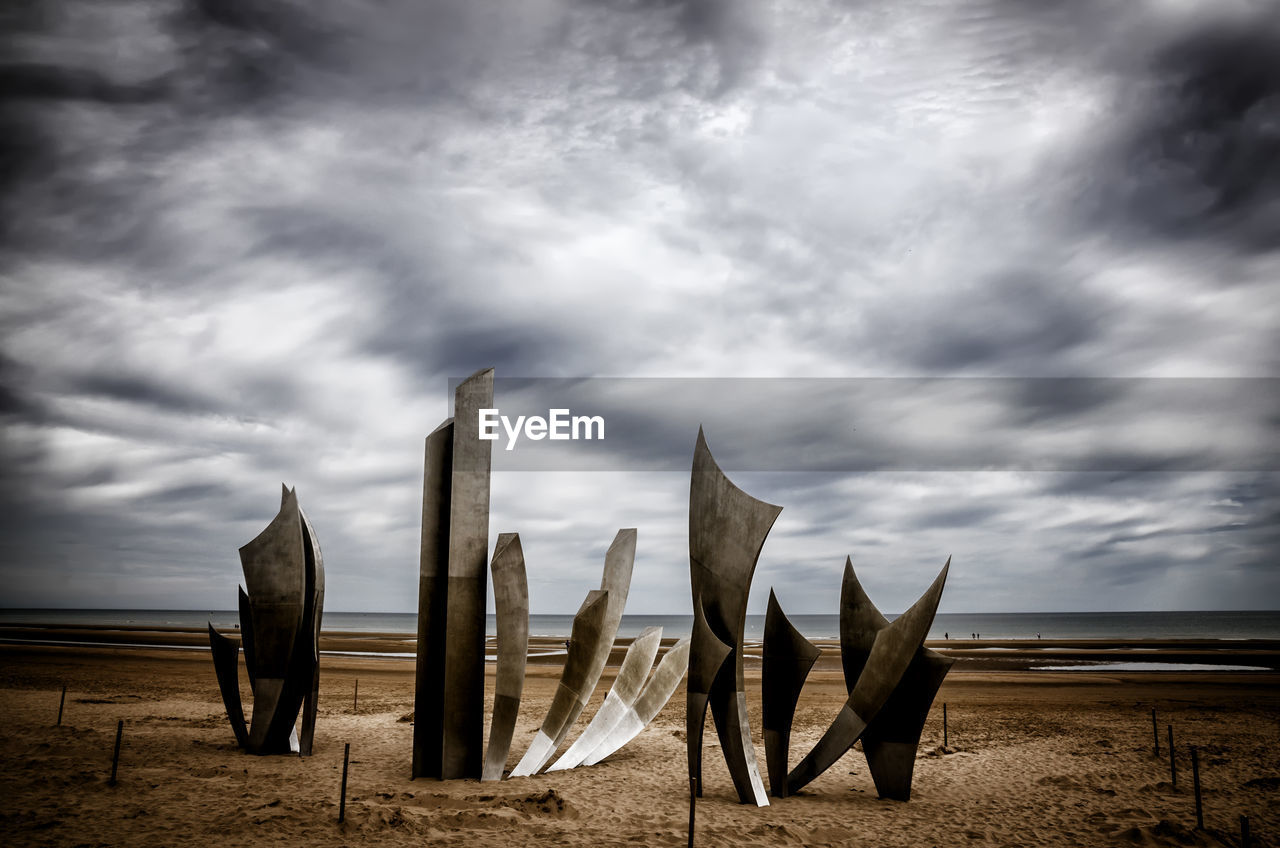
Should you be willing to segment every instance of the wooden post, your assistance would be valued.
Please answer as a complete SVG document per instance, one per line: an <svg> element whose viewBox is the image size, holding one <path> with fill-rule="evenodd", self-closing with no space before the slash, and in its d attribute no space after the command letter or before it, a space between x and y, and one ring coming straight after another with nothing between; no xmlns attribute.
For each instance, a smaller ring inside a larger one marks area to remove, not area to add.
<svg viewBox="0 0 1280 848"><path fill-rule="evenodd" d="M123 720L118 720L117 733L115 738L112 767L111 775L109 782L109 786L115 786L117 782L117 778L118 762L121 744L123 724Z"/></svg>
<svg viewBox="0 0 1280 848"><path fill-rule="evenodd" d="M58 713L57 723L56 726L60 726L62 720L65 702L65 697L67 689L65 683L62 688L60 703Z"/></svg>
<svg viewBox="0 0 1280 848"><path fill-rule="evenodd" d="M1193 788L1195 797L1196 819L1197 823L1196 826L1198 830L1203 830L1203 813L1200 780L1199 775L1197 749L1192 745L1190 749L1193 774Z"/></svg>
<svg viewBox="0 0 1280 848"><path fill-rule="evenodd" d="M1167 731L1169 754L1169 758L1171 774L1171 780L1173 788L1177 789L1177 776L1175 754L1172 726L1167 724Z"/></svg>
<svg viewBox="0 0 1280 848"><path fill-rule="evenodd" d="M1250 834L1249 819L1247 815L1240 815L1239 819L1241 838L1241 848L1250 848L1251 844Z"/></svg>
<svg viewBox="0 0 1280 848"><path fill-rule="evenodd" d="M944 748L948 747L948 733L947 710L947 706L944 701L943 708L943 736L944 734L943 745Z"/></svg>
<svg viewBox="0 0 1280 848"><path fill-rule="evenodd" d="M1151 714L1154 742L1154 756L1159 757L1160 755L1160 748L1157 721L1156 709L1152 707Z"/></svg>
<svg viewBox="0 0 1280 848"><path fill-rule="evenodd" d="M693 848L694 842L695 813L698 782L696 778L690 777L689 821L688 828L688 848Z"/></svg>
<svg viewBox="0 0 1280 848"><path fill-rule="evenodd" d="M358 678L357 678L354 685L353 700L353 713L357 712L358 694Z"/></svg>
<svg viewBox="0 0 1280 848"><path fill-rule="evenodd" d="M344 759L341 783L340 806L338 822L343 823L345 819L345 805L347 784L350 744L349 742L344 745Z"/></svg>

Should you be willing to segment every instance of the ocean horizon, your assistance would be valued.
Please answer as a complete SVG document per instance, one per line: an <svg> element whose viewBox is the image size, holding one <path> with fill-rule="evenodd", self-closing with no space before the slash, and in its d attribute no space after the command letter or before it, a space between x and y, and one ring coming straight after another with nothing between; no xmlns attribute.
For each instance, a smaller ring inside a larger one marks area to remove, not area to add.
<svg viewBox="0 0 1280 848"><path fill-rule="evenodd" d="M975 635L984 639L1280 639L1280 610L1262 611L1155 611L1093 612L938 613L927 638L938 641L945 638L968 639ZM218 629L236 629L240 624L237 610L45 609L0 609L0 625L46 624L72 626L203 627L210 622ZM324 612L322 631L416 634L416 613ZM693 615L660 615L624 614L618 633L619 638L632 638L649 626L661 626L667 637L684 637L691 631ZM796 614L788 617L797 629L808 639L836 639L840 635L838 614ZM568 637L574 616L561 614L530 614L529 631L531 636ZM756 641L763 637L764 615L751 613L746 617L745 638ZM496 635L495 615L487 615L487 634Z"/></svg>

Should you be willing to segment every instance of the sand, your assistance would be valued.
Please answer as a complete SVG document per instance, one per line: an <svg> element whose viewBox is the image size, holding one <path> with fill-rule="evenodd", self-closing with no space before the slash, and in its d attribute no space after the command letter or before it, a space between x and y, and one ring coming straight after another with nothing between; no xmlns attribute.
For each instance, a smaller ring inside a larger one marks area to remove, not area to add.
<svg viewBox="0 0 1280 848"><path fill-rule="evenodd" d="M495 782L409 780L413 660L351 656L323 657L320 713L313 757L252 757L236 749L207 652L146 647L0 644L0 706L5 722L0 790L0 845L414 845L687 845L689 816L683 688L639 738L597 767ZM1003 671L971 663L950 675L933 707L916 764L913 799L906 803L878 799L863 757L856 749L798 795L761 808L739 805L712 734L704 753L704 795L696 806L695 845L1024 846L1235 845L1241 814L1249 815L1255 845L1280 845L1280 673L1132 673ZM823 732L844 697L843 682L830 650L804 687L793 733L793 764ZM550 655L531 665L509 768L528 745L552 697L563 656ZM1206 831L1196 831L1189 747L1198 747ZM758 664L748 663L748 692L761 767ZM337 823L344 742L352 746L345 823ZM333 636L375 651L403 643L404 636ZM125 724L116 786L108 785L117 720ZM1172 724L1178 749L1178 784L1171 785L1165 727ZM578 728L582 728L602 699L621 653L617 653ZM1154 757L1150 710L1158 709L1162 757ZM942 747L942 702L947 704L949 746ZM55 727L62 685L68 686L62 724Z"/></svg>

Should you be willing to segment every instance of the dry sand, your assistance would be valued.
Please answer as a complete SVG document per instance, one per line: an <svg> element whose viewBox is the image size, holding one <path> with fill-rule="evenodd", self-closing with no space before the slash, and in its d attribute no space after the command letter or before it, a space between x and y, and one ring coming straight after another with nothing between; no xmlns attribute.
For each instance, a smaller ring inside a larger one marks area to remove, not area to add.
<svg viewBox="0 0 1280 848"><path fill-rule="evenodd" d="M413 661L347 656L323 658L320 714L313 757L252 757L235 748L207 652L135 648L0 644L0 705L5 723L0 791L0 845L409 845L687 845L689 816L682 688L647 731L595 768L496 782L409 780ZM800 794L760 809L738 804L712 733L704 753L704 797L697 802L695 845L1044 846L1236 844L1239 815L1249 814L1255 845L1280 845L1280 673L1063 673L959 670L948 676L925 729L910 803L878 800L861 752L853 751ZM841 677L829 651L802 693L793 734L793 764L821 734L845 696ZM562 657L531 664L509 767L529 744L554 692ZM1189 745L1198 746L1207 832L1196 832ZM748 692L761 767L758 664L748 664ZM336 823L344 742L352 746L345 822ZM371 650L400 650L404 636L340 636ZM1178 788L1170 783L1165 732L1172 723L1178 748ZM117 786L108 785L116 724L125 721ZM1158 708L1162 758L1154 758L1150 708ZM607 671L578 730L602 700L616 665ZM942 748L941 703L947 702L949 747ZM68 688L62 726L55 727L62 685ZM351 705L358 678L359 706Z"/></svg>

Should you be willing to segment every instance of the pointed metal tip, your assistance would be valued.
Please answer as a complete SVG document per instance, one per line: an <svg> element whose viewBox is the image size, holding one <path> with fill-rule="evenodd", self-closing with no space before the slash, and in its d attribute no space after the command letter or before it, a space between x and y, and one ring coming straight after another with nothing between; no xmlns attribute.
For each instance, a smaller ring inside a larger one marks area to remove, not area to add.
<svg viewBox="0 0 1280 848"><path fill-rule="evenodd" d="M575 617L582 615L595 604L603 603L607 603L609 591L606 589L593 589L588 591Z"/></svg>
<svg viewBox="0 0 1280 848"><path fill-rule="evenodd" d="M509 532L499 534L495 547L493 558L496 559L500 553L510 546L514 542L519 544L519 533Z"/></svg>
<svg viewBox="0 0 1280 848"><path fill-rule="evenodd" d="M481 368L460 382L459 387L473 380L480 379L487 375L492 376L494 372L494 367L489 367L485 368Z"/></svg>

